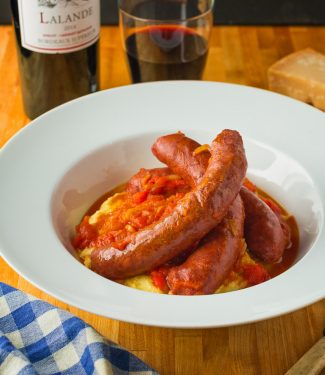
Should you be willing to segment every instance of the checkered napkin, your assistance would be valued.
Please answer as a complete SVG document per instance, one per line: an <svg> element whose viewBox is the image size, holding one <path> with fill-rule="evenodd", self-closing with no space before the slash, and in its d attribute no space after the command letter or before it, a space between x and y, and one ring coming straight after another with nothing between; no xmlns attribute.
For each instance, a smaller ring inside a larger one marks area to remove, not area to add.
<svg viewBox="0 0 325 375"><path fill-rule="evenodd" d="M0 374L9 375L62 374L81 375L88 374L123 375L127 374L140 375L159 375L139 359L124 349L106 340L91 327L83 321L69 313L0 282Z"/></svg>

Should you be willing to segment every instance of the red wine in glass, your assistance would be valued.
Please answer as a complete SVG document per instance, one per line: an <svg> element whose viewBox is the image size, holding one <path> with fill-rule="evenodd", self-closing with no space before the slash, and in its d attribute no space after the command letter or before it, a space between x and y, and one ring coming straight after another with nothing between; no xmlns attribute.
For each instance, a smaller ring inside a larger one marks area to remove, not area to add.
<svg viewBox="0 0 325 375"><path fill-rule="evenodd" d="M164 80L197 80L201 79L206 61L208 49L208 42L194 30L182 26L172 25L160 25L158 26L150 26L141 28L127 38L125 44L131 76L134 83Z"/></svg>

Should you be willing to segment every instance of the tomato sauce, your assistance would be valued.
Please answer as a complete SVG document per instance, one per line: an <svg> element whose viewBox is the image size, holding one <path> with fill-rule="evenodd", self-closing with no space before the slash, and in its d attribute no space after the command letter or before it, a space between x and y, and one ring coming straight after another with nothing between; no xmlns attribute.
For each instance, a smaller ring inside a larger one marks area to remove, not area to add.
<svg viewBox="0 0 325 375"><path fill-rule="evenodd" d="M108 198L118 193L126 192L127 184L123 184L106 193L96 201L89 209L81 222L76 228L76 235L73 241L74 248L83 249L88 247L103 248L112 246L122 251L132 240L137 232L170 214L181 199L189 189L181 178L175 175L157 176L146 175L141 182L140 190L132 193L126 193L126 197L117 209L100 219L93 225L89 224L89 219L101 206ZM256 263L248 264L240 261L228 278L231 282L231 274L235 278L236 272L244 278L249 286L261 283L282 273L291 267L297 257L299 245L299 235L298 228L295 218L286 211L280 204L250 181L246 179L243 185L259 196L276 214L285 218L291 232L291 241L284 253L281 261L275 264L265 264L255 259ZM190 249L161 267L150 272L153 284L163 292L168 293L166 278L169 268L182 263L196 248L198 244L194 244Z"/></svg>
<svg viewBox="0 0 325 375"><path fill-rule="evenodd" d="M142 185L143 190L132 192L124 192L117 204L116 209L101 215L97 218L95 223L90 223L89 220L91 215L109 196L113 196L116 192L123 192L125 188L118 187L112 191L106 194L93 204L82 221L76 228L76 236L73 242L74 247L81 250L87 247L102 249L108 247L112 247L122 250L130 243L138 232L145 228L169 215L173 210L179 201L189 189L181 178L175 175L153 176L148 176Z"/></svg>
<svg viewBox="0 0 325 375"><path fill-rule="evenodd" d="M90 207L87 211L85 215L90 217L92 215L98 210L99 210L103 202L107 200L110 197L118 193L124 192L126 188L126 183L119 185L113 189L105 193L96 200Z"/></svg>

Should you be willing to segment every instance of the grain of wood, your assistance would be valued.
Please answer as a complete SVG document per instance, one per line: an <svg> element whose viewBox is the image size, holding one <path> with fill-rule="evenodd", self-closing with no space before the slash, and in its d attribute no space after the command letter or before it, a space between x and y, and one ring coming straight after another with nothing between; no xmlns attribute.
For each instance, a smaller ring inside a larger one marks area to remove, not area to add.
<svg viewBox="0 0 325 375"><path fill-rule="evenodd" d="M226 70L226 78L228 82L233 83L246 84L247 78L244 74L243 49L240 40L240 32L238 27L229 27L221 29L221 41L225 66Z"/></svg>
<svg viewBox="0 0 325 375"><path fill-rule="evenodd" d="M21 94L18 73L18 67L16 55L14 34L9 27L3 27L4 34L2 40L1 38L0 43L4 42L3 47L0 47L1 55L2 57L0 61L0 80L1 78L0 93L0 147L6 142L29 121L24 113L21 100Z"/></svg>
<svg viewBox="0 0 325 375"><path fill-rule="evenodd" d="M207 62L203 77L204 80L211 80L211 77L214 77L214 81L222 82L226 82L226 68L225 70L223 51L221 47L221 28L215 27L212 31L210 45Z"/></svg>
<svg viewBox="0 0 325 375"><path fill-rule="evenodd" d="M156 369L163 375L221 374L226 375L282 375L315 343L320 339L325 323L325 300L284 316L252 324L227 328L194 330L157 328L125 323L98 316L68 305L44 293L20 276L0 257L0 280L66 310L85 320L107 338L126 347ZM204 75L204 80L230 82L266 88L266 71L277 59L295 50L309 46L325 53L325 27L227 27L216 26L213 30L209 57ZM0 147L28 122L22 107L16 54L14 43L14 35L11 27L0 27ZM101 88L109 88L129 84L130 80L118 29L114 27L103 27L101 35Z"/></svg>
<svg viewBox="0 0 325 375"><path fill-rule="evenodd" d="M202 335L193 336L175 337L175 375L188 374L199 375L203 373L202 348Z"/></svg>
<svg viewBox="0 0 325 375"><path fill-rule="evenodd" d="M262 88L266 87L267 83L267 77L266 72L262 64L262 60L259 51L259 46L257 34L256 29L252 29L251 27L243 27L239 35L239 39L242 47L243 65L243 73L246 78L246 84L250 86L258 87Z"/></svg>
<svg viewBox="0 0 325 375"><path fill-rule="evenodd" d="M324 44L325 32L324 28L312 27L310 30L310 37L311 41L310 46L318 51L322 53L325 53L325 46Z"/></svg>
<svg viewBox="0 0 325 375"><path fill-rule="evenodd" d="M253 30L255 29L257 33L258 43L259 47L261 50L266 49L273 48L275 47L275 43L274 38L275 40L275 35L274 28L265 26L263 27L253 28Z"/></svg>
<svg viewBox="0 0 325 375"><path fill-rule="evenodd" d="M274 28L275 36L274 42L277 50L278 52L278 58L281 58L294 51L294 49L291 37L290 29L286 27L277 27L279 28Z"/></svg>
<svg viewBox="0 0 325 375"><path fill-rule="evenodd" d="M311 44L311 33L307 32L308 28L304 27L295 27L290 29L290 31L292 42L294 49L294 50L298 50L306 48L310 46Z"/></svg>

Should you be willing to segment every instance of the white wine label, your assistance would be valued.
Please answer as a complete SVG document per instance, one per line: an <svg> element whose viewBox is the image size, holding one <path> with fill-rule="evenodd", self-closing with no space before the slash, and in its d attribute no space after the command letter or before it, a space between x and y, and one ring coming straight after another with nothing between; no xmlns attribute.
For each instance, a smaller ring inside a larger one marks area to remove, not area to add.
<svg viewBox="0 0 325 375"><path fill-rule="evenodd" d="M100 26L100 0L18 0L19 10L19 16L21 32L21 42L22 46L29 50L44 53L65 53L72 52L83 49L94 43L99 38Z"/></svg>

